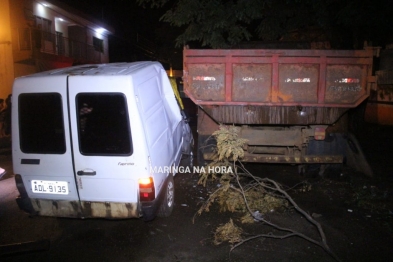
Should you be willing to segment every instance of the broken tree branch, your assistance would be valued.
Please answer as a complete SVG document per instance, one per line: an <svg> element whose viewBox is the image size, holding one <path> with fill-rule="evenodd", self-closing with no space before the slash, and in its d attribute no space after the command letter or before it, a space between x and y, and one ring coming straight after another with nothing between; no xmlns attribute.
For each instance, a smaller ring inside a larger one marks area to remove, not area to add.
<svg viewBox="0 0 393 262"><path fill-rule="evenodd" d="M245 196L243 188L238 178L237 172L235 167L235 177L238 185L240 189L233 188L236 190L239 190L242 194L247 208L250 213L255 220L261 221L273 227L282 231L290 232L291 233L286 235L282 236L271 235L272 238L287 238L293 236L298 236L307 240L323 248L328 254L332 256L335 260L340 261L338 257L333 253L327 243L325 234L322 228L321 224L311 217L308 213L301 209L289 194L284 190L281 187L277 182L268 178L258 178L251 174L244 166L240 161L238 161L242 170L256 181L263 187L270 190L277 191L285 196L285 197L299 213L303 215L310 222L315 225L318 231L321 238L321 243L301 233L294 231L291 229L281 227L262 218L255 216L252 211L249 207L247 200ZM257 237L256 236L245 240L235 245L231 250L238 246L242 243L246 242ZM274 185L274 187L269 186L262 182L267 182ZM260 237L264 237L267 235L265 234L260 235Z"/></svg>

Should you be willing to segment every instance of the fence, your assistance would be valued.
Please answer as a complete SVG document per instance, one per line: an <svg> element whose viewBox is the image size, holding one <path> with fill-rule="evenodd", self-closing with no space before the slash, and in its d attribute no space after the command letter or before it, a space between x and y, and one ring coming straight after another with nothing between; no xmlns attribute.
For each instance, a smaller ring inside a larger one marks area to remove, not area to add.
<svg viewBox="0 0 393 262"><path fill-rule="evenodd" d="M96 50L94 46L83 42L70 39L62 36L62 34L58 32L55 34L29 28L18 28L17 31L19 50L32 50L34 55L36 51L39 52L68 57L73 58L78 61L87 61L93 63L97 63L101 62L101 52Z"/></svg>

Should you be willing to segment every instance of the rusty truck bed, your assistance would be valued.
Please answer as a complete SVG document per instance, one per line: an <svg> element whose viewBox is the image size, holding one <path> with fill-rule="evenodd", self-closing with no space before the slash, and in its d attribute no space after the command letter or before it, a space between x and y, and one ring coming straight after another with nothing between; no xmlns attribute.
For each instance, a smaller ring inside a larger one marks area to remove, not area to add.
<svg viewBox="0 0 393 262"><path fill-rule="evenodd" d="M202 107L204 111L216 121L222 123L247 124L276 124L287 125L332 124L350 108L356 107L369 96L372 78L373 49L359 50L232 50L203 50L183 49L183 71L184 90L194 103Z"/></svg>

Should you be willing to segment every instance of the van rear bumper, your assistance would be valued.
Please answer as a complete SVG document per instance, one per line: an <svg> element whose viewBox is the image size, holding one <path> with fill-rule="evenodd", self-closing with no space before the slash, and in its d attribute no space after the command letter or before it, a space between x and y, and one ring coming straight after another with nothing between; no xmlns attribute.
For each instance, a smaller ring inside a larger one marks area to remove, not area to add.
<svg viewBox="0 0 393 262"><path fill-rule="evenodd" d="M137 207L137 203L127 203L105 202L84 202L60 200L36 199L18 197L17 201L19 208L33 215L48 216L59 217L82 218L98 218L115 219L136 218L140 217Z"/></svg>
<svg viewBox="0 0 393 262"><path fill-rule="evenodd" d="M114 219L135 218L139 218L140 214L137 203L109 202L74 201L64 200L47 199L29 198L20 175L16 175L15 179L18 190L20 194L16 201L20 209L30 214L44 216L62 217L81 218L101 218Z"/></svg>

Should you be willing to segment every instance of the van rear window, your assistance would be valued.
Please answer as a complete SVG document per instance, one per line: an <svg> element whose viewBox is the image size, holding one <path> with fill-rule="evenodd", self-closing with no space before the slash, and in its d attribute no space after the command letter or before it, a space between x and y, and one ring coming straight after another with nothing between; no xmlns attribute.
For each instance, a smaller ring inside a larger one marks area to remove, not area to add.
<svg viewBox="0 0 393 262"><path fill-rule="evenodd" d="M80 93L76 96L76 100L78 119L79 151L84 155L131 155L133 151L132 143L126 98L123 93Z"/></svg>
<svg viewBox="0 0 393 262"><path fill-rule="evenodd" d="M62 104L62 99L60 93L26 93L19 95L18 99L20 148L22 152L27 153L52 154L64 154L66 150Z"/></svg>

